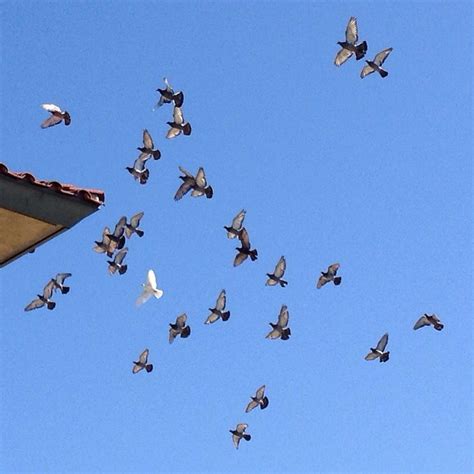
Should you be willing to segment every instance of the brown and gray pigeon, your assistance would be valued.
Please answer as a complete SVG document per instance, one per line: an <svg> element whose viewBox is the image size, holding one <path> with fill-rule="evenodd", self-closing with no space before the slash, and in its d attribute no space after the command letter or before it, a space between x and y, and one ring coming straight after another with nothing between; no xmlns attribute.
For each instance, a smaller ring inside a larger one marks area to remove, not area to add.
<svg viewBox="0 0 474 474"><path fill-rule="evenodd" d="M235 430L229 430L232 434L232 440L234 445L236 449L238 449L240 441L243 437L246 441L250 441L251 439L251 435L249 434L245 434L245 430L247 429L248 425L249 424L243 423L238 423Z"/></svg>
<svg viewBox="0 0 474 474"><path fill-rule="evenodd" d="M95 245L96 244L93 248L94 251L98 253L106 253L108 257L112 257L113 253L114 252L110 250L110 244L111 240L109 236L111 232L109 228L110 227L105 227L103 231L102 237L102 241L95 241Z"/></svg>
<svg viewBox="0 0 474 474"><path fill-rule="evenodd" d="M381 338L377 344L376 348L370 348L370 352L365 356L365 360L370 361L379 358L379 362L385 362L389 360L390 351L384 352L385 348L388 342L388 332L381 337Z"/></svg>
<svg viewBox="0 0 474 474"><path fill-rule="evenodd" d="M65 125L68 126L71 122L70 114L66 111L62 111L61 108L54 104L41 104L42 108L46 110L52 114L45 120L41 123L41 128L46 128L54 126L64 121Z"/></svg>
<svg viewBox="0 0 474 474"><path fill-rule="evenodd" d="M191 134L192 129L190 123L185 121L183 115L182 111L180 107L175 106L173 112L173 122L166 122L170 127L167 133L166 138L171 139L176 137L182 133L187 136Z"/></svg>
<svg viewBox="0 0 474 474"><path fill-rule="evenodd" d="M138 361L134 361L133 364L134 364L132 370L133 374L135 374L139 372L144 369L149 373L153 370L153 364L148 364L149 349L145 349L140 355Z"/></svg>
<svg viewBox="0 0 474 474"><path fill-rule="evenodd" d="M46 305L49 310L53 310L57 304L51 300L51 299L55 285L54 280L50 280L46 285L43 290L43 294L41 295L38 294L36 299L34 299L31 303L26 306L24 310L27 311L40 308Z"/></svg>
<svg viewBox="0 0 474 474"><path fill-rule="evenodd" d="M265 409L268 405L269 402L267 397L265 395L265 385L264 385L257 389L255 397L252 396L250 401L247 406L245 410L247 414L249 412L258 406L260 406L261 409Z"/></svg>
<svg viewBox="0 0 474 474"><path fill-rule="evenodd" d="M444 328L444 326L436 314L429 315L425 313L424 315L419 318L415 324L413 329L416 330L422 327L431 325L433 326L435 330L440 331Z"/></svg>
<svg viewBox="0 0 474 474"><path fill-rule="evenodd" d="M140 184L146 184L149 177L149 171L146 167L146 161L150 159L150 155L145 155L142 153L135 161L132 167L126 167L127 171L133 176L135 180L138 180Z"/></svg>
<svg viewBox="0 0 474 474"><path fill-rule="evenodd" d="M272 323L269 323L273 329L267 334L266 338L272 339L276 339L280 338L283 340L288 340L291 334L291 330L288 326L289 318L289 313L286 305L282 305L279 315L278 320L276 324Z"/></svg>
<svg viewBox="0 0 474 474"><path fill-rule="evenodd" d="M144 129L143 134L143 147L139 147L137 148L141 153L138 159L152 156L154 160L158 160L161 156L160 150L154 148L154 144L151 136L147 129Z"/></svg>
<svg viewBox="0 0 474 474"><path fill-rule="evenodd" d="M140 223L140 221L144 215L144 212L140 212L131 217L130 222L131 223L126 223L124 227L125 237L129 238L135 233L140 237L144 236L144 231L138 228Z"/></svg>
<svg viewBox="0 0 474 474"><path fill-rule="evenodd" d="M121 249L115 256L113 261L110 261L106 262L109 264L108 270L111 275L115 274L116 270L121 275L125 273L127 270L128 266L122 263L127 254L128 250L127 246L126 248Z"/></svg>
<svg viewBox="0 0 474 474"><path fill-rule="evenodd" d="M321 272L321 275L318 280L317 284L317 288L319 289L327 283L331 281L337 286L340 285L342 278L340 277L336 277L337 272L340 266L340 263L336 263L329 266L326 272Z"/></svg>
<svg viewBox="0 0 474 474"><path fill-rule="evenodd" d="M216 304L214 308L208 308L211 313L206 319L205 324L211 324L215 322L220 318L224 321L228 320L230 316L230 311L224 311L226 306L226 293L224 288L220 293L216 301Z"/></svg>
<svg viewBox="0 0 474 474"><path fill-rule="evenodd" d="M375 71L379 72L380 76L384 79L389 73L381 67L384 62L393 49L394 48L387 48L380 52L376 55L373 61L366 60L366 64L363 68L359 77L363 78L370 74L374 73Z"/></svg>
<svg viewBox="0 0 474 474"><path fill-rule="evenodd" d="M65 279L70 277L73 275L70 273L61 273L56 275L56 276L52 281L54 284L54 290L60 290L62 294L66 294L70 291L70 287L64 285L64 283Z"/></svg>
<svg viewBox="0 0 474 474"><path fill-rule="evenodd" d="M286 270L286 261L283 255L279 260L275 267L274 273L272 274L267 273L268 278L266 284L268 286L274 286L278 284L282 287L284 287L288 284L287 281L283 280L282 279Z"/></svg>
<svg viewBox="0 0 474 474"><path fill-rule="evenodd" d="M233 239L240 236L242 228L243 222L245 218L246 211L243 208L233 219L230 227L226 226L224 226L227 232L227 236L229 239Z"/></svg>
<svg viewBox="0 0 474 474"><path fill-rule="evenodd" d="M177 317L175 323L169 323L170 328L169 331L169 343L171 344L178 335L182 338L186 338L191 334L191 329L189 325L186 325L187 315L184 313Z"/></svg>
<svg viewBox="0 0 474 474"><path fill-rule="evenodd" d="M257 259L258 253L257 249L252 250L247 230L243 227L238 237L242 246L236 249L238 252L234 260L233 266L235 267L238 266L250 256L251 260L254 261Z"/></svg>
<svg viewBox="0 0 474 474"><path fill-rule="evenodd" d="M196 197L204 195L208 198L212 198L213 194L213 188L207 184L205 173L203 168L201 166L198 170L196 177L180 166L179 167L180 171L185 175L179 177L183 182L178 189L174 197L174 201L178 201L192 189L191 196Z"/></svg>
<svg viewBox="0 0 474 474"><path fill-rule="evenodd" d="M109 251L114 252L118 249L118 250L122 249L125 243L125 238L124 234L125 230L125 226L127 223L127 218L123 215L119 220L115 226L113 234L108 234L107 236L110 240L109 247Z"/></svg>
<svg viewBox="0 0 474 474"><path fill-rule="evenodd" d="M358 38L358 33L357 20L355 17L351 17L347 25L345 35L346 39L344 42L340 42L336 43L341 46L341 50L339 50L335 58L334 65L339 66L345 63L355 52L356 60L359 60L365 56L367 49L367 45L366 40L359 44L357 44Z"/></svg>
<svg viewBox="0 0 474 474"><path fill-rule="evenodd" d="M163 104L167 104L173 102L174 102L175 106L180 107L182 106L184 100L184 96L183 92L179 91L180 92L175 92L172 87L169 83L166 77L162 79L165 81L166 89L159 89L161 88L156 89L160 94L160 98L155 108L161 107Z"/></svg>

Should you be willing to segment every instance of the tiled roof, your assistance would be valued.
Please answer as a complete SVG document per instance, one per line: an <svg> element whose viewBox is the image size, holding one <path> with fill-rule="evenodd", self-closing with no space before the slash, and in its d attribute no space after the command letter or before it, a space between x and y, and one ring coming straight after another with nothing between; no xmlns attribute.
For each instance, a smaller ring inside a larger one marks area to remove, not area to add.
<svg viewBox="0 0 474 474"><path fill-rule="evenodd" d="M74 196L97 205L103 204L105 200L105 194L103 190L94 189L80 188L74 185L61 183L57 181L38 180L33 174L26 172L14 172L9 170L5 164L0 163L0 175L3 175L42 187L51 189L59 193L70 196Z"/></svg>

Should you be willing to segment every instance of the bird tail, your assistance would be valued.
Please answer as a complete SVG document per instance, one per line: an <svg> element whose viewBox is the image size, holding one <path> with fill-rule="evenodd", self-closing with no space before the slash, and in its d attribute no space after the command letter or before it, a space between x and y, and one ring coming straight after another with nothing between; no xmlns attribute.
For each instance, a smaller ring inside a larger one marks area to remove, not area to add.
<svg viewBox="0 0 474 474"><path fill-rule="evenodd" d="M135 229L135 231L139 237L143 237L144 233L145 232L139 229Z"/></svg>
<svg viewBox="0 0 474 474"><path fill-rule="evenodd" d="M250 257L252 261L255 261L257 258L258 253L256 249L255 249L250 252Z"/></svg>
<svg viewBox="0 0 474 474"><path fill-rule="evenodd" d="M182 330L181 334L181 338L186 338L190 335L191 331L191 330L190 326L187 326Z"/></svg>
<svg viewBox="0 0 474 474"><path fill-rule="evenodd" d="M261 406L260 404L260 408L262 409L264 409L268 406L269 402L268 398L266 396L263 398L263 402Z"/></svg>
<svg viewBox="0 0 474 474"><path fill-rule="evenodd" d="M243 437L246 441L250 441L251 439L251 435L249 434L244 434Z"/></svg>
<svg viewBox="0 0 474 474"><path fill-rule="evenodd" d="M436 323L434 326L435 329L439 331L441 331L444 327L444 325L440 323Z"/></svg>
<svg viewBox="0 0 474 474"><path fill-rule="evenodd" d="M154 159L155 160L156 160L160 159L161 155L160 149L159 151L158 149L153 151L152 150L152 155Z"/></svg>
<svg viewBox="0 0 474 474"><path fill-rule="evenodd" d="M206 196L208 199L212 198L213 194L213 188L211 186L207 186L209 187L205 188L205 192Z"/></svg>
<svg viewBox="0 0 474 474"><path fill-rule="evenodd" d="M152 371L153 369L153 364L147 364L145 367L145 368L148 373Z"/></svg>
<svg viewBox="0 0 474 474"><path fill-rule="evenodd" d="M285 287L288 283L288 282L284 280L280 280L279 282L281 287Z"/></svg>
<svg viewBox="0 0 474 474"><path fill-rule="evenodd" d="M70 291L70 287L64 286L61 288L61 292L62 294L66 294Z"/></svg>
<svg viewBox="0 0 474 474"><path fill-rule="evenodd" d="M49 301L47 303L47 307L49 310L53 310L55 308L56 304L55 302Z"/></svg>
<svg viewBox="0 0 474 474"><path fill-rule="evenodd" d="M223 315L221 316L223 321L227 321L229 319L230 315L230 311L227 311L221 314Z"/></svg>
<svg viewBox="0 0 474 474"><path fill-rule="evenodd" d="M356 51L355 52L356 56L356 60L359 60L365 56L367 49L367 45L366 41L364 41L356 47Z"/></svg>
<svg viewBox="0 0 474 474"><path fill-rule="evenodd" d="M192 130L191 129L191 125L188 123L186 123L183 128L183 131L184 135L190 135Z"/></svg>
<svg viewBox="0 0 474 474"><path fill-rule="evenodd" d="M127 270L128 266L126 265L122 265L119 269L119 273L120 275L124 274Z"/></svg>
<svg viewBox="0 0 474 474"><path fill-rule="evenodd" d="M281 338L283 340L288 340L290 335L291 335L291 332L289 328L287 328L282 331Z"/></svg>
<svg viewBox="0 0 474 474"><path fill-rule="evenodd" d="M379 71L378 71L381 77L384 78L388 75L388 72L383 69L379 68Z"/></svg>
<svg viewBox="0 0 474 474"><path fill-rule="evenodd" d="M334 279L334 283L336 286L340 285L342 278L343 277L335 277Z"/></svg>

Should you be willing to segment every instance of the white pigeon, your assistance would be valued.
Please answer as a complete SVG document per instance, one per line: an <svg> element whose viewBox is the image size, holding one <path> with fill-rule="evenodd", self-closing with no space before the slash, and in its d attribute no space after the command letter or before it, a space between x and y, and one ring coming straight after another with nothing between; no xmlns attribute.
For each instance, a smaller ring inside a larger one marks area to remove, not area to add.
<svg viewBox="0 0 474 474"><path fill-rule="evenodd" d="M143 288L142 292L135 302L137 307L149 300L150 296L154 296L158 299L162 297L163 291L157 288L156 277L154 271L150 269L148 272L146 282L142 284Z"/></svg>

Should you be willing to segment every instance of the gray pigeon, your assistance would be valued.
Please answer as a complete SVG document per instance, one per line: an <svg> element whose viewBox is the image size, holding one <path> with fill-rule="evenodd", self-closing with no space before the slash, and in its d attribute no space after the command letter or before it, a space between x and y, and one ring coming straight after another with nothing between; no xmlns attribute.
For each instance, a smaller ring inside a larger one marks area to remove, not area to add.
<svg viewBox="0 0 474 474"><path fill-rule="evenodd" d="M327 270L326 272L321 272L321 275L318 280L317 284L317 288L319 289L327 283L331 281L333 281L334 285L338 286L341 282L342 277L336 277L337 272L341 264L337 263L333 263L335 264L330 265Z"/></svg>
<svg viewBox="0 0 474 474"><path fill-rule="evenodd" d="M54 280L50 280L46 285L43 290L43 294L41 295L38 294L36 299L34 299L31 303L26 306L24 310L27 311L40 308L46 305L49 310L53 310L57 304L55 302L51 301L51 299L55 285Z"/></svg>
<svg viewBox="0 0 474 474"><path fill-rule="evenodd" d="M436 314L429 315L425 313L424 315L419 318L415 324L413 329L416 330L422 327L431 325L433 326L435 330L440 331L444 328L444 326Z"/></svg>
<svg viewBox="0 0 474 474"><path fill-rule="evenodd" d="M178 189L174 197L174 201L178 201L192 189L191 195L194 197L198 197L204 195L208 198L212 198L213 194L213 188L207 184L204 169L200 167L195 177L185 169L179 166L180 171L184 176L179 177L183 182Z"/></svg>
<svg viewBox="0 0 474 474"><path fill-rule="evenodd" d="M153 364L148 364L148 359L149 351L150 350L146 349L140 354L138 361L134 361L133 364L134 364L132 370L133 374L135 374L139 372L143 369L145 369L148 373L152 371L153 369Z"/></svg>
<svg viewBox="0 0 474 474"><path fill-rule="evenodd" d="M167 104L173 102L175 106L180 107L182 106L184 100L184 96L183 92L179 91L180 92L175 92L169 83L166 77L162 80L164 80L166 87L165 89L159 89L161 88L156 89L160 94L160 98L155 108L161 107L163 104Z"/></svg>
<svg viewBox="0 0 474 474"><path fill-rule="evenodd" d="M278 284L282 287L284 287L288 284L287 281L283 280L282 279L286 270L286 261L283 255L279 260L275 267L274 274L266 274L268 277L266 284L268 286L274 286Z"/></svg>
<svg viewBox="0 0 474 474"><path fill-rule="evenodd" d="M110 237L108 237L111 232L109 228L105 227L103 231L102 237L102 241L95 241L95 245L96 244L93 248L94 251L98 253L106 253L108 257L112 257L113 253L114 252L109 250L111 240Z"/></svg>
<svg viewBox="0 0 474 474"><path fill-rule="evenodd" d="M136 214L130 219L130 223L126 223L124 227L125 237L129 238L135 233L140 237L144 236L144 231L138 228L140 221L142 218L144 214L144 212L140 212Z"/></svg>
<svg viewBox="0 0 474 474"><path fill-rule="evenodd" d="M243 437L246 441L250 441L252 435L246 434L245 433L246 428L247 430L248 424L242 423L237 424L237 425L235 430L228 430L232 433L232 437L233 443L236 449L238 449L240 441Z"/></svg>
<svg viewBox="0 0 474 474"><path fill-rule="evenodd" d="M72 274L70 273L61 273L56 275L56 278L52 279L52 281L54 284L54 290L60 290L62 294L66 294L70 291L70 287L64 285L64 283L65 279L72 276Z"/></svg>
<svg viewBox="0 0 474 474"><path fill-rule="evenodd" d="M257 259L258 253L257 249L251 249L251 245L249 239L248 233L245 227L243 227L240 232L239 239L242 246L236 249L238 253L235 257L233 265L234 267L238 266L250 256L251 260L254 261Z"/></svg>
<svg viewBox="0 0 474 474"><path fill-rule="evenodd" d="M128 249L126 246L125 248L121 249L115 256L113 261L108 261L109 266L108 269L109 272L112 276L118 269L118 271L120 275L124 274L127 270L128 266L122 263L126 255L127 255Z"/></svg>
<svg viewBox="0 0 474 474"><path fill-rule="evenodd" d="M135 180L138 180L140 184L146 184L149 177L149 171L146 167L146 161L150 159L150 155L145 155L142 153L135 161L132 167L126 167L127 171L133 176Z"/></svg>
<svg viewBox="0 0 474 474"><path fill-rule="evenodd" d="M216 304L214 308L208 308L211 313L206 319L205 324L211 324L215 322L220 318L224 321L228 320L230 316L230 311L224 311L226 304L226 293L224 288L220 293L216 301Z"/></svg>
<svg viewBox="0 0 474 474"><path fill-rule="evenodd" d="M384 352L386 346L388 342L388 332L381 337L381 338L377 344L376 348L370 348L370 352L365 356L365 360L370 361L379 358L379 362L385 362L389 360L390 351Z"/></svg>
<svg viewBox="0 0 474 474"><path fill-rule="evenodd" d="M52 114L43 122L42 121L41 128L46 128L54 126L64 121L66 126L70 125L71 121L70 114L66 111L62 111L61 108L54 104L41 104L42 108L46 110Z"/></svg>
<svg viewBox="0 0 474 474"><path fill-rule="evenodd" d="M357 44L358 38L358 33L357 20L355 17L351 17L347 25L345 35L346 40L343 42L336 42L341 46L341 50L339 50L335 58L334 65L339 66L345 63L355 52L356 60L359 60L365 56L367 49L367 45L366 40L359 44Z"/></svg>
<svg viewBox="0 0 474 474"><path fill-rule="evenodd" d="M190 123L185 121L183 115L181 108L175 105L173 112L173 122L166 122L170 127L167 133L166 138L171 139L176 137L182 133L185 135L190 135L192 130Z"/></svg>
<svg viewBox="0 0 474 474"><path fill-rule="evenodd" d="M376 55L373 61L366 60L366 64L363 68L359 77L363 78L372 73L376 71L379 72L380 76L384 79L389 73L381 67L384 62L393 49L394 48L387 48L380 52Z"/></svg>
<svg viewBox="0 0 474 474"><path fill-rule="evenodd" d="M265 409L268 405L269 402L267 397L265 395L265 385L264 385L257 389L255 397L251 397L251 400L248 404L245 410L247 414L249 412L258 406L260 406L261 409Z"/></svg>
<svg viewBox="0 0 474 474"><path fill-rule="evenodd" d="M154 144L151 136L147 129L144 129L143 134L143 147L136 148L141 152L139 159L144 159L144 158L152 156L154 160L158 160L161 156L160 150L154 148Z"/></svg>
<svg viewBox="0 0 474 474"><path fill-rule="evenodd" d="M282 305L279 315L278 320L276 324L272 323L269 323L273 329L267 334L266 338L272 339L276 339L280 338L283 340L288 340L290 335L291 335L291 331L289 327L287 327L289 320L289 313L286 305Z"/></svg>
<svg viewBox="0 0 474 474"><path fill-rule="evenodd" d="M170 328L169 331L169 343L171 344L178 335L182 338L186 338L191 334L191 329L189 325L186 325L187 315L184 313L177 317L175 323L169 323Z"/></svg>
<svg viewBox="0 0 474 474"><path fill-rule="evenodd" d="M227 236L229 239L233 239L240 236L244 219L245 217L246 212L243 208L233 219L230 227L224 226L227 232Z"/></svg>
<svg viewBox="0 0 474 474"><path fill-rule="evenodd" d="M110 240L109 247L109 251L114 252L118 249L118 250L122 249L125 243L125 235L124 237L125 226L127 223L127 218L123 215L119 220L116 225L113 233L107 236Z"/></svg>

